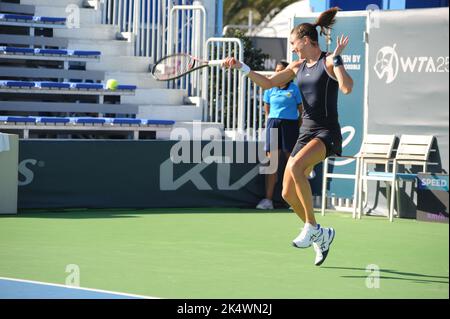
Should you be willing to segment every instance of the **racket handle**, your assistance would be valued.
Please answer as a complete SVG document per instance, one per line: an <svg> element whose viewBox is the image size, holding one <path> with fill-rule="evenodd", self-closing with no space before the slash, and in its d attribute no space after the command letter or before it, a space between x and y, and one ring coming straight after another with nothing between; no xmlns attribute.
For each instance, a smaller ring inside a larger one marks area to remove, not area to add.
<svg viewBox="0 0 450 319"><path fill-rule="evenodd" d="M223 60L212 60L208 62L208 66L213 66L211 67L218 66L223 66L221 65L225 62L224 58Z"/></svg>

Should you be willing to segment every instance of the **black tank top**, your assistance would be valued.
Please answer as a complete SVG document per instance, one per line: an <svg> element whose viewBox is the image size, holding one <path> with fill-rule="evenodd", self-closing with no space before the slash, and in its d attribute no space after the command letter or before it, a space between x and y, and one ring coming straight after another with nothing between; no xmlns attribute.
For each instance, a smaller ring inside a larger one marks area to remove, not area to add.
<svg viewBox="0 0 450 319"><path fill-rule="evenodd" d="M316 64L311 67L307 67L306 61L301 65L296 78L297 84L300 90L303 102L303 111L302 116L304 127L313 126L330 127L339 126L338 119L337 105L339 85L336 79L332 78L328 73L326 69L326 52L322 52L320 57Z"/></svg>

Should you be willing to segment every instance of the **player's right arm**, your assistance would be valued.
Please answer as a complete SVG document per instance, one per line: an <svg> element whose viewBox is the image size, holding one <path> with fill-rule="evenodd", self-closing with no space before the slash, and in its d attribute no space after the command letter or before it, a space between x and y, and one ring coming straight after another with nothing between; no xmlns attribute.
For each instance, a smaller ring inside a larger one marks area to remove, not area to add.
<svg viewBox="0 0 450 319"><path fill-rule="evenodd" d="M272 77L268 78L265 76L251 70L247 75L250 79L265 90L273 87L282 86L294 79L300 66L303 60L293 62L284 70L273 75ZM241 69L243 65L241 62L234 58L228 57L223 64L224 67L234 69Z"/></svg>

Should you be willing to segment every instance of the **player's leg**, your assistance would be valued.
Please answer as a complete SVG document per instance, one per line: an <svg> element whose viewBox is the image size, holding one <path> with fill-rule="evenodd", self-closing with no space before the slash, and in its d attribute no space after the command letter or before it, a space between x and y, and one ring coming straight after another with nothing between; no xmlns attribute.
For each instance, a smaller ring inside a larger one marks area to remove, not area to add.
<svg viewBox="0 0 450 319"><path fill-rule="evenodd" d="M305 213L303 207L296 194L295 184L291 174L286 168L290 166L290 161L292 161L291 152L298 152L305 144L306 136L300 135L299 137L299 124L297 120L284 120L281 131L282 131L281 148L286 158L287 162L284 172L282 194L283 199L289 204L291 208L299 217L303 221L305 221Z"/></svg>
<svg viewBox="0 0 450 319"><path fill-rule="evenodd" d="M296 193L295 184L293 177L288 169L289 163L294 158L289 158L289 159L284 172L282 191L282 196L284 200L288 203L293 210L304 223L306 221L305 212L303 206L298 197Z"/></svg>
<svg viewBox="0 0 450 319"><path fill-rule="evenodd" d="M282 197L292 208L299 218L304 222L306 221L305 215L305 211L301 202L297 195L295 186L295 182L290 171L285 169L283 181ZM305 173L305 174L309 175L313 168L314 167L310 167ZM289 160L294 159L289 155L288 163L286 166L287 168L289 164Z"/></svg>
<svg viewBox="0 0 450 319"><path fill-rule="evenodd" d="M293 246L299 248L306 248L314 244L314 239L319 239L323 238L323 230L318 224L315 228L310 224L306 222L306 213L302 203L298 197L295 182L291 172L288 170L286 170L285 175L286 176L284 182L283 195L286 201L290 204L294 211L300 218L305 224L299 235L293 240ZM313 165L305 171L305 176L307 179L313 169ZM316 256L319 255L315 246ZM317 257L316 260L321 258L322 257Z"/></svg>
<svg viewBox="0 0 450 319"><path fill-rule="evenodd" d="M305 215L305 226L302 231L293 241L293 246L300 248L305 248L309 247L315 242L319 243L319 245L326 243L330 243L334 237L334 230L320 227L316 222L314 215L312 191L308 180L308 176L310 172L310 168L313 167L324 159L327 153L326 147L323 141L319 139L313 139L306 144L291 160L287 169L291 174L294 181L297 196L303 207Z"/></svg>
<svg viewBox="0 0 450 319"><path fill-rule="evenodd" d="M319 139L312 139L294 156L287 167L288 171L290 172L295 183L295 187L297 195L304 208L305 212L306 223L310 224L313 226L317 226L313 209L313 198L311 188L307 176L308 170L325 159L326 155L326 145Z"/></svg>
<svg viewBox="0 0 450 319"><path fill-rule="evenodd" d="M282 196L284 200L288 203L294 212L298 215L300 219L304 222L306 221L305 211L303 206L297 194L295 186L295 182L292 175L290 168L294 159L295 154L297 154L303 148L307 145L311 138L307 132L304 132L299 135L297 140L293 143L293 147L291 147L289 152L285 150L285 154L288 158L287 163L285 167L283 181ZM294 156L291 156L292 153Z"/></svg>

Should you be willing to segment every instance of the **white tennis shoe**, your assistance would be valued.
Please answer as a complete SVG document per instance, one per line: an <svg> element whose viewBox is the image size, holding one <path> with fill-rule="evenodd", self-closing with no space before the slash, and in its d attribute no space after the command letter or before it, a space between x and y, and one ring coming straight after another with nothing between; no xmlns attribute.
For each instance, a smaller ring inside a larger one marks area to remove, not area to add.
<svg viewBox="0 0 450 319"><path fill-rule="evenodd" d="M335 230L332 228L323 228L323 234L320 239L320 240L313 242L313 247L316 253L315 262L315 266L320 266L324 262L328 255L330 246L332 243L334 239L335 235Z"/></svg>
<svg viewBox="0 0 450 319"><path fill-rule="evenodd" d="M322 236L323 236L323 229L319 224L315 227L309 223L305 223L305 225L303 229L299 235L294 239L292 243L294 247L301 248L307 248L311 246L313 242L320 241Z"/></svg>
<svg viewBox="0 0 450 319"><path fill-rule="evenodd" d="M256 207L257 209L264 210L274 210L273 201L265 198L260 201Z"/></svg>

